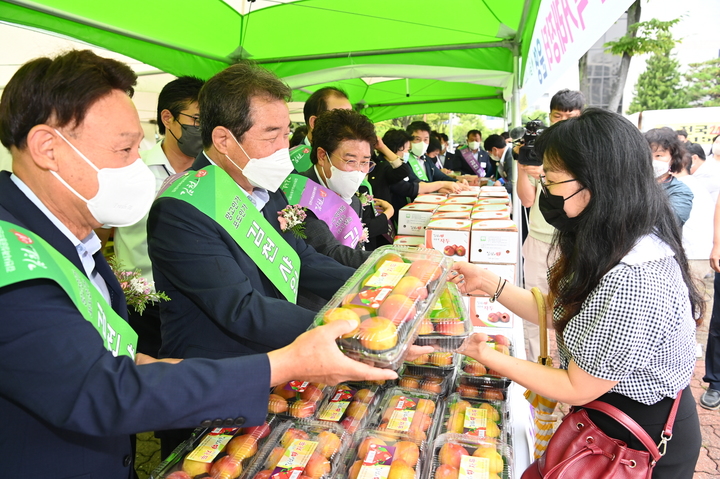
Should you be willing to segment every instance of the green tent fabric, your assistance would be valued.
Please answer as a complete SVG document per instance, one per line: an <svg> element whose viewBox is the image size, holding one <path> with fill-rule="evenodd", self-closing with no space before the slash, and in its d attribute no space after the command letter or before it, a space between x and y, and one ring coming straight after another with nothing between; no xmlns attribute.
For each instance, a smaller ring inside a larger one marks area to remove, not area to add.
<svg viewBox="0 0 720 479"><path fill-rule="evenodd" d="M364 111L374 120L422 112L464 112L501 116L511 95L516 65L512 56L526 54L541 0L452 0L442 3L425 0L258 0L254 2L247 0L125 0L121 2L93 2L82 0L56 0L34 1L12 0L0 3L0 20L66 35L126 55L175 75L193 74L205 79L239 59L251 59L272 70L294 89L296 101L325 84L339 85L352 90L351 100L366 107ZM365 85L350 85L354 81Z"/></svg>

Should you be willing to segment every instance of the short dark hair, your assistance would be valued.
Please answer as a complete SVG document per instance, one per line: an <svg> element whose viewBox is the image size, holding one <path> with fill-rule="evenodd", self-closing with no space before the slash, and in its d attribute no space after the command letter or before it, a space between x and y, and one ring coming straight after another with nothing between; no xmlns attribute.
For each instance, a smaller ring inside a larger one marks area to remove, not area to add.
<svg viewBox="0 0 720 479"><path fill-rule="evenodd" d="M692 155L687 149L683 155L681 163L682 170L684 170L689 174L691 174L692 162Z"/></svg>
<svg viewBox="0 0 720 479"><path fill-rule="evenodd" d="M696 155L702 160L706 160L706 155L704 150L703 150L702 146L696 143L694 143L690 145L686 147L686 148L691 155Z"/></svg>
<svg viewBox="0 0 720 479"><path fill-rule="evenodd" d="M468 138L472 135L476 134L480 135L480 138L482 138L482 133L481 131L476 129L471 129L473 130L469 130L466 135L466 138Z"/></svg>
<svg viewBox="0 0 720 479"><path fill-rule="evenodd" d="M428 123L419 120L411 122L406 128L406 132L411 135L416 131L424 131L429 133L432 131Z"/></svg>
<svg viewBox="0 0 720 479"><path fill-rule="evenodd" d="M669 151L671 158L669 164L671 173L677 173L682 171L682 159L685 152L685 149L681 141L677 138L677 134L669 127L650 129L644 135L652 150L659 148Z"/></svg>
<svg viewBox="0 0 720 479"><path fill-rule="evenodd" d="M587 205L581 213L571 219L571 228L556 231L553 241L553 251L559 253L557 262L550 268L548 279L550 293L560 317L555 319L556 329L562 331L569 319L577 313L585 300L598 285L606 273L620 262L643 236L654 234L672 249L688 290L694 318L702 317L703 305L702 298L690 274L686 255L683 248L681 227L664 190L657 182L653 172L651 151L641 132L629 121L618 114L599 108L588 108L582 115L554 124L536 138L535 151L539 158L543 158L544 171L564 171L577 181L578 188L584 187L591 192Z"/></svg>
<svg viewBox="0 0 720 479"><path fill-rule="evenodd" d="M510 139L510 135L508 131L505 131L500 134L500 135L504 140Z"/></svg>
<svg viewBox="0 0 720 479"><path fill-rule="evenodd" d="M578 110L582 111L585 104L585 98L582 92L568 89L562 89L553 96L550 103L550 111L559 111L566 112Z"/></svg>
<svg viewBox="0 0 720 479"><path fill-rule="evenodd" d="M490 151L493 147L495 148L504 149L507 145L505 139L500 135L496 134L492 134L487 137L484 142L483 146L486 151Z"/></svg>
<svg viewBox="0 0 720 479"><path fill-rule="evenodd" d="M331 153L335 151L343 141L350 140L364 141L369 143L372 152L377 143L377 137L374 126L366 116L352 110L340 109L335 109L322 113L317 117L313 131L312 140L311 160L314 165L318 162L317 154L318 148L323 148L326 152Z"/></svg>
<svg viewBox="0 0 720 479"><path fill-rule="evenodd" d="M327 99L332 96L348 99L347 93L339 88L330 86L319 89L312 94L305 103L303 110L305 123L309 125L310 117L314 116L318 116L322 113L328 111L327 104Z"/></svg>
<svg viewBox="0 0 720 479"><path fill-rule="evenodd" d="M435 151L440 152L442 148L441 144L440 143L436 138L432 137L431 137L429 141L428 147L426 151L426 155Z"/></svg>
<svg viewBox="0 0 720 479"><path fill-rule="evenodd" d="M239 142L243 136L253 125L254 121L251 115L251 100L255 97L264 97L274 100L290 101L291 93L290 88L271 72L249 61L243 61L232 65L221 71L209 79L201 89L199 97L199 104L203 145L206 148L212 145L212 132L218 126L222 126L230 130Z"/></svg>
<svg viewBox="0 0 720 479"><path fill-rule="evenodd" d="M412 139L411 135L404 130L400 129L389 129L384 135L382 139L383 143L394 153L397 153L404 144L411 141Z"/></svg>
<svg viewBox="0 0 720 479"><path fill-rule="evenodd" d="M308 125L301 125L296 128L293 132L289 142L289 147L292 148L302 143L306 137L308 132Z"/></svg>
<svg viewBox="0 0 720 479"><path fill-rule="evenodd" d="M686 130L684 129L680 129L675 131L676 135L680 136L684 136L686 139L688 136L688 134Z"/></svg>
<svg viewBox="0 0 720 479"><path fill-rule="evenodd" d="M446 142L446 143L450 141L449 140L448 135L444 133L438 132L437 134L438 138Z"/></svg>
<svg viewBox="0 0 720 479"><path fill-rule="evenodd" d="M165 85L158 96L157 117L157 121L159 133L164 135L166 130L161 117L162 111L166 109L177 119L182 110L185 110L192 102L197 102L200 91L205 82L197 77L191 76L182 76L172 81Z"/></svg>
<svg viewBox="0 0 720 479"><path fill-rule="evenodd" d="M82 123L88 110L95 102L109 94L114 90L120 90L132 96L137 77L131 68L124 63L111 59L101 57L89 50L73 50L52 58L44 57L35 59L25 64L15 73L6 86L0 100L0 140L5 147L22 149L26 146L28 132L36 125L46 123L52 116L55 128L70 125L74 128Z"/></svg>

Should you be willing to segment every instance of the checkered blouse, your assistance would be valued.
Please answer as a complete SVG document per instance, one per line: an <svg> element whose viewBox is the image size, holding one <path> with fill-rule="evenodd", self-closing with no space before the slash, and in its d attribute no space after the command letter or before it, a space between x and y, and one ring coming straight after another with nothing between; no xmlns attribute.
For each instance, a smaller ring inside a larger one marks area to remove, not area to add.
<svg viewBox="0 0 720 479"><path fill-rule="evenodd" d="M561 367L566 369L571 358L583 370L593 376L619 383L609 391L624 395L642 403L651 405L666 397L675 397L677 392L689 384L695 362L695 323L692 317L687 288L683 280L680 268L672 255L660 255L659 259L627 263L623 261L605 275L583 304L580 312L569 321L563 333L557 335ZM555 319L559 318L561 310L556 308Z"/></svg>

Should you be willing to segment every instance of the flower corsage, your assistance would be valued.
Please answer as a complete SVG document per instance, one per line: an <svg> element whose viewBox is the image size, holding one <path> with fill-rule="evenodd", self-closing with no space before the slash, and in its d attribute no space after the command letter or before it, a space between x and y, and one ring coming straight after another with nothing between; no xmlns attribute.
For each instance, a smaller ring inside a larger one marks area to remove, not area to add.
<svg viewBox="0 0 720 479"><path fill-rule="evenodd" d="M282 232L290 231L296 238L302 239L306 239L305 229L306 209L298 205L289 205L278 212L278 219Z"/></svg>
<svg viewBox="0 0 720 479"><path fill-rule="evenodd" d="M122 263L115 255L109 259L109 264L125 295L126 303L131 306L141 315L146 308L148 301L156 302L161 300L168 301L172 300L163 292L153 291L154 282L148 282L143 276L142 278L140 268L133 271L124 270Z"/></svg>

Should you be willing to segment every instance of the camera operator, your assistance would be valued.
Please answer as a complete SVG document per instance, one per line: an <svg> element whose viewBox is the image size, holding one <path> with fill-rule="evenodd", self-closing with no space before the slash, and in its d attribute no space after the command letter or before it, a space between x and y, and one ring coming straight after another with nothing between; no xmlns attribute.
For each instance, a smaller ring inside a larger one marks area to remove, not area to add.
<svg viewBox="0 0 720 479"><path fill-rule="evenodd" d="M525 134L525 144L520 150L518 165L517 194L523 206L530 209L529 220L529 232L522 249L524 261L524 275L526 288L538 287L545 295L548 291L547 271L555 259L548 256L555 228L546 222L539 208L539 196L542 190L539 178L544 175L541 160L532 162L532 150L527 150L529 133ZM560 121L579 116L584 106L585 99L581 92L564 89L557 92L552 98L550 104L550 121L551 125ZM539 353L539 330L537 325L531 324L526 321L524 325L528 358L535 359ZM532 125L540 131L542 127L538 125Z"/></svg>

